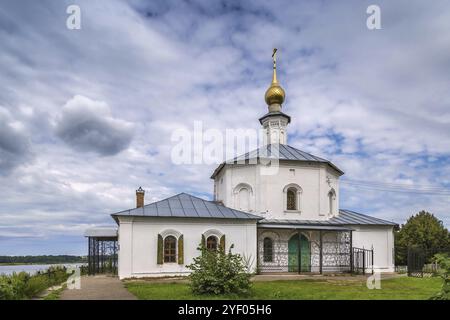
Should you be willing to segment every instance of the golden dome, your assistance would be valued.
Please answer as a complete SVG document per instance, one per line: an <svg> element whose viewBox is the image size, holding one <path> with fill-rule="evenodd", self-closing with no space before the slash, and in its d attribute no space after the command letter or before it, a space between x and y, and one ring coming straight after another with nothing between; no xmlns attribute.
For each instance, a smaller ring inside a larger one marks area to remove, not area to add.
<svg viewBox="0 0 450 320"><path fill-rule="evenodd" d="M280 86L277 79L276 70L276 53L277 49L275 48L272 55L273 59L273 75L272 82L270 86L267 90L265 94L265 99L266 103L270 106L274 104L279 105L280 105L284 102L285 98L285 93L284 89Z"/></svg>
<svg viewBox="0 0 450 320"><path fill-rule="evenodd" d="M265 100L266 102L269 106L273 104L280 104L280 105L284 102L285 96L285 92L283 88L278 84L276 84L272 83L272 84L267 90L265 94Z"/></svg>

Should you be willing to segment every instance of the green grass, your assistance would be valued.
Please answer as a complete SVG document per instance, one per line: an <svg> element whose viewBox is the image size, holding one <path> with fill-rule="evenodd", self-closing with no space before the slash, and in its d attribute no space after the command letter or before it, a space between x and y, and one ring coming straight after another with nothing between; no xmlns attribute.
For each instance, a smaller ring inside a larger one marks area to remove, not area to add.
<svg viewBox="0 0 450 320"><path fill-rule="evenodd" d="M53 291L44 297L43 300L59 300L60 296L60 295L67 287L67 285L65 284L60 288L58 289Z"/></svg>
<svg viewBox="0 0 450 320"><path fill-rule="evenodd" d="M262 300L266 299L315 300L420 300L427 299L434 294L439 291L441 284L441 278L417 278L403 277L399 278L381 280L381 289L368 290L365 282L358 280L297 280L291 281L285 280L265 282L254 282L251 295L245 297L217 295L196 295L192 294L187 283L174 282L168 283L160 283L149 281L132 281L125 284L128 290L140 299L154 300L161 299L180 300L243 299L253 299Z"/></svg>

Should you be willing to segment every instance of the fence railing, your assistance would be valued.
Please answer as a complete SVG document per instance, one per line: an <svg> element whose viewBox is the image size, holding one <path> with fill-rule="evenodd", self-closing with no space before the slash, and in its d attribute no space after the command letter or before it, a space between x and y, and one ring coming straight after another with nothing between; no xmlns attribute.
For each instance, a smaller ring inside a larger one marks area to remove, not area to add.
<svg viewBox="0 0 450 320"><path fill-rule="evenodd" d="M351 268L351 272L358 274L365 274L369 273L373 274L374 270L374 253L373 249L368 249L352 247Z"/></svg>
<svg viewBox="0 0 450 320"><path fill-rule="evenodd" d="M408 276L413 277L420 277L431 276L439 271L439 266L435 262L433 257L437 254L450 254L450 248L423 248L411 247L407 249L407 270Z"/></svg>
<svg viewBox="0 0 450 320"><path fill-rule="evenodd" d="M92 275L104 273L108 273L117 274L118 266L118 251L117 238L104 238L88 237L88 269L87 271L89 275Z"/></svg>
<svg viewBox="0 0 450 320"><path fill-rule="evenodd" d="M297 251L293 250L284 250L270 251L269 254L261 252L259 256L258 267L259 272L266 273L336 273L346 272L358 274L373 274L374 270L374 250L370 249L345 247L337 245L338 246L329 247L328 250L318 253L313 250L312 254L309 249L305 252L301 250Z"/></svg>

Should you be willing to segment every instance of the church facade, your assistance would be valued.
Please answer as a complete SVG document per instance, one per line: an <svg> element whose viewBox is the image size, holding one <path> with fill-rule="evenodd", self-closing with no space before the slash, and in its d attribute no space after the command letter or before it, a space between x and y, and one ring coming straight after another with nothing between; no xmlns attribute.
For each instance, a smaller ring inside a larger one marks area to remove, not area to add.
<svg viewBox="0 0 450 320"><path fill-rule="evenodd" d="M214 180L214 199L209 201L184 193L179 194L157 202L144 205L144 189L137 190L137 208L111 214L118 226L118 274L120 278L186 275L190 271L187 267L200 252L196 249L202 244L212 250L220 247L241 254L250 272L267 273L307 273L344 272L354 271L363 254L363 264L370 264L374 271L394 272L394 223L340 208L339 203L339 179L344 173L332 162L287 145L287 129L292 119L281 110L286 95L278 81L276 71L276 50L274 50L273 77L272 82L265 95L268 112L259 119L265 134L264 144L261 148L220 164L210 178Z"/></svg>

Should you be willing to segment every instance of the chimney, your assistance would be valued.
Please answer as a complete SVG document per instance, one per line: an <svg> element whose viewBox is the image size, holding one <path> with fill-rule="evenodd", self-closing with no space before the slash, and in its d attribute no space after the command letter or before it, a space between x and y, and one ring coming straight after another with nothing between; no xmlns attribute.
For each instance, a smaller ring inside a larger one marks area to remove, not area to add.
<svg viewBox="0 0 450 320"><path fill-rule="evenodd" d="M144 197L145 191L141 188L143 187L139 187L138 191L137 189L136 192L136 208L139 208L144 206Z"/></svg>

